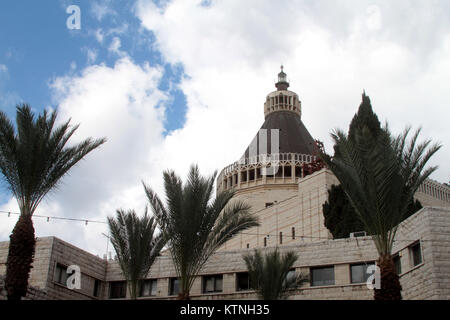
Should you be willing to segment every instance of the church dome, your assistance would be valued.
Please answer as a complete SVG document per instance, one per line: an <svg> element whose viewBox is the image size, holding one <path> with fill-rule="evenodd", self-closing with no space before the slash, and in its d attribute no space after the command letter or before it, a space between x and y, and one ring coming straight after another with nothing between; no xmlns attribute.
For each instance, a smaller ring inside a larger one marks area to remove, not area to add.
<svg viewBox="0 0 450 320"><path fill-rule="evenodd" d="M253 140L247 148L240 160L224 168L218 176L217 190L225 190L230 188L245 189L267 184L291 185L296 184L298 179L304 176L303 165L315 161L316 143L301 120L301 101L295 92L286 89L290 86L282 65L281 71L278 75L278 81L274 86L278 89L268 94L264 106L265 121Z"/></svg>

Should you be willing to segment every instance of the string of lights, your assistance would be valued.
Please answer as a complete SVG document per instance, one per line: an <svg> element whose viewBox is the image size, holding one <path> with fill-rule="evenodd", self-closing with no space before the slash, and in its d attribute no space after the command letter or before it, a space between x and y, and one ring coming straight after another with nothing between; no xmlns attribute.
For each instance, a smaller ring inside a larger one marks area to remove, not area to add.
<svg viewBox="0 0 450 320"><path fill-rule="evenodd" d="M80 218L60 217L56 216L34 215L32 217L45 218L49 223L51 219L52 220L62 220L76 222L83 222L86 226L90 223L108 224L106 221L102 221ZM269 206L253 212L253 214L256 214L266 210L269 210L280 204L290 200L297 197L297 195L275 202ZM290 238L299 239L308 239L329 240L333 240L326 237L314 236L310 236L302 235L304 236L295 235ZM264 233L255 233L241 232L240 234L244 235L255 236L276 237L280 236L278 234ZM450 240L442 239L421 239L421 241L449 242ZM417 239L395 239L394 242L400 242L402 241L407 242L411 242L419 240ZM0 212L8 215L9 218L11 214L20 215L20 213L10 211L6 211L0 210ZM280 214L292 208L287 208L286 210L282 210L276 213ZM342 238L348 240L352 238Z"/></svg>
<svg viewBox="0 0 450 320"><path fill-rule="evenodd" d="M49 222L51 221L49 220L64 220L69 221L84 222L86 226L89 223L94 223L107 224L107 222L105 221L91 220L89 219L77 218L62 217L54 216L34 215L33 216L33 217L44 218ZM20 213L9 211L4 211L0 210L0 212L8 215L9 218L12 214L15 215L20 215Z"/></svg>

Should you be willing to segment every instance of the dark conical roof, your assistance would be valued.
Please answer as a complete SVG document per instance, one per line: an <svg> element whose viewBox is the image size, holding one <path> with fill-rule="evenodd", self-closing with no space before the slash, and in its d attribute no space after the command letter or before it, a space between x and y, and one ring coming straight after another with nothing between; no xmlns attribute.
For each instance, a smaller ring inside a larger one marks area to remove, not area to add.
<svg viewBox="0 0 450 320"><path fill-rule="evenodd" d="M272 154L271 145L271 129L279 129L279 153L296 153L313 155L314 153L315 141L302 122L299 115L288 111L280 111L269 114L261 128L267 130L267 154ZM259 149L259 141L260 135L257 135L257 153L258 155L266 153ZM245 158L249 157L249 152L250 147L248 147L245 152ZM273 153L278 153L275 149ZM255 154L250 155L251 157L257 154Z"/></svg>

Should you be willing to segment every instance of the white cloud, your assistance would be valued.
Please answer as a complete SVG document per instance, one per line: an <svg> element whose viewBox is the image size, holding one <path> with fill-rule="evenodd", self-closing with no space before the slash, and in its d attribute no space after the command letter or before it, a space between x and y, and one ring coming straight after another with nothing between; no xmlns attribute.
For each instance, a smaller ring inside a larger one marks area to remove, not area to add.
<svg viewBox="0 0 450 320"><path fill-rule="evenodd" d="M110 45L108 49L111 52L121 57L128 55L124 51L120 50L121 48L121 42L120 38L116 37L115 36L112 40Z"/></svg>
<svg viewBox="0 0 450 320"><path fill-rule="evenodd" d="M392 128L399 132L409 123L414 127L423 126L423 138L431 137L435 141L449 143L448 111L444 110L449 100L447 90L441 86L449 81L450 73L446 67L450 60L445 44L450 34L449 10L442 10L449 5L440 3L398 1L392 5L382 1L335 2L323 1L306 2L302 1L214 1L207 7L200 5L200 1L173 0L158 8L152 1L139 0L136 12L144 27L153 32L156 38L156 46L169 63L181 63L189 77L183 80L180 86L187 97L188 107L186 126L169 136L166 141L165 162L176 168L186 167L186 162L197 161L206 169L219 168L238 159L263 121L263 103L266 95L272 90L278 67L282 62L291 81L291 89L299 94L303 105L303 121L313 136L324 141L328 151L332 151L332 143L329 134L332 129L338 127L346 129L361 100L361 94L364 88L372 99L374 109L382 121L388 119ZM432 176L441 181L449 181L450 157L446 147L434 158L442 167ZM192 155L184 162L174 160L174 152Z"/></svg>
<svg viewBox="0 0 450 320"><path fill-rule="evenodd" d="M98 52L97 50L90 48L86 48L87 62L88 66L89 65L93 64L97 60Z"/></svg>
<svg viewBox="0 0 450 320"><path fill-rule="evenodd" d="M375 5L371 5L366 9L367 15L367 19L366 24L370 31L371 30L379 30L382 26L382 19L381 12L379 7Z"/></svg>
<svg viewBox="0 0 450 320"><path fill-rule="evenodd" d="M111 8L111 1L109 0L105 0L103 1L94 1L91 6L91 12L98 21L102 21L103 18L108 15L117 15L117 12Z"/></svg>
<svg viewBox="0 0 450 320"><path fill-rule="evenodd" d="M75 143L89 137L107 137L108 141L97 150L92 152L65 177L59 189L48 197L39 207L36 214L84 218L105 221L108 215L114 215L117 208L135 208L137 212L142 213L146 204L141 179L148 181L158 181L161 169L153 162L162 142L165 94L157 89L162 73L162 69L146 64L140 67L126 57L117 61L113 67L99 65L87 67L79 76L69 76L56 78L52 83L55 101L59 108L59 120L63 121L72 118L72 124L82 124L70 142ZM100 254L104 252L107 242L100 233L107 232L106 224L89 224L52 220L48 221L34 217L37 236L51 235L59 237L81 247ZM7 224L0 224L0 239L6 240L12 230L14 218L10 218ZM18 211L17 205L13 199L0 209Z"/></svg>
<svg viewBox="0 0 450 320"><path fill-rule="evenodd" d="M0 64L0 72L2 72L7 73L8 71L8 69L6 65Z"/></svg>
<svg viewBox="0 0 450 320"><path fill-rule="evenodd" d="M94 34L95 37L99 43L102 43L104 38L104 34L102 29L100 28L96 30Z"/></svg>
<svg viewBox="0 0 450 320"><path fill-rule="evenodd" d="M135 9L143 27L155 34L157 48L165 62L182 65L186 73L179 86L186 96L188 106L185 126L163 137L164 107L156 107L167 98L156 89L162 75L161 69L148 66L137 66L127 56L118 37L113 38L109 49L121 58L112 68L101 65L87 67L79 76L61 77L54 80L52 88L60 108L60 119L73 118L73 123L82 123L76 138L108 136L109 141L100 150L96 150L71 172L58 192L39 208L40 212L103 219L120 207L134 208L141 213L146 200L139 180L144 180L161 193L163 169L173 169L184 178L190 163L197 162L203 173L210 173L238 160L263 122L263 105L266 95L273 90L278 67L283 62L293 91L298 93L302 101L302 120L313 136L324 141L327 151L333 151L329 132L336 127L346 129L359 105L363 88L370 95L374 109L382 121L388 119L393 130L399 133L408 123L414 127L423 126L423 136L444 143L444 147L431 163L441 166L432 178L448 182L450 169L448 106L450 102L447 85L450 81L450 5L444 2L376 1L264 1L213 1L207 6L201 6L200 1L180 0L165 2L164 8L158 8L150 0L139 0ZM40 234L56 235L84 248L103 254L107 241L99 234L106 230L102 225L61 226L43 221L36 228ZM100 30L98 40L102 43L105 32ZM7 236L0 230L0 239Z"/></svg>

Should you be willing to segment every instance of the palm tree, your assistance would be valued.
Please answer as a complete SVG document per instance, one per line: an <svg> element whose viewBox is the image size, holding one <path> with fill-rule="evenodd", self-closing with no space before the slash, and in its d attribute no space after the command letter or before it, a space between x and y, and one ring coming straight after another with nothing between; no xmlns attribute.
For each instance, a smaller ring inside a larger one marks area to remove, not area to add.
<svg viewBox="0 0 450 320"><path fill-rule="evenodd" d="M165 244L165 240L161 233L154 237L154 235L157 225L153 217L150 218L147 214L147 207L144 216L140 219L133 209L126 212L120 209L116 211L117 215L116 218L108 217L108 223L111 235L111 240L117 255L120 267L126 279L130 285L128 286L131 299L136 299L140 288L140 282L147 274L156 258Z"/></svg>
<svg viewBox="0 0 450 320"><path fill-rule="evenodd" d="M17 200L20 210L20 216L11 234L7 261L6 280L6 287L8 299L19 300L27 293L29 274L33 260L35 248L35 240L32 216L44 196L57 187L62 178L69 170L89 153L104 143L106 139L93 140L89 138L78 144L70 147L66 147L67 142L77 129L78 125L71 127L70 120L55 128L55 123L57 115L56 111L49 114L45 111L36 119L29 106L24 104L17 107L16 125L17 134L12 123L3 112L0 112L0 170L10 190Z"/></svg>
<svg viewBox="0 0 450 320"><path fill-rule="evenodd" d="M245 262L248 270L251 287L256 290L259 299L266 300L274 300L287 298L289 291L299 286L308 280L308 277L302 274L289 274L293 266L298 257L296 253L292 251L288 251L283 255L281 255L277 248L263 256L259 250L255 250L253 254L249 254L242 256Z"/></svg>
<svg viewBox="0 0 450 320"><path fill-rule="evenodd" d="M442 147L437 144L430 146L430 140L417 144L420 129L416 131L408 143L409 127L398 137L391 136L387 124L375 136L366 125L356 129L353 140L341 130L336 130L332 135L336 146L339 151L339 155L332 158L325 154L321 155L327 165L338 179L366 230L373 238L379 257L377 263L381 273L381 289L375 289L374 296L375 300L382 300L401 299L401 287L391 254L395 235L399 224L408 212L408 208L418 187L437 167L424 168L430 158Z"/></svg>
<svg viewBox="0 0 450 320"><path fill-rule="evenodd" d="M249 212L250 207L242 202L237 200L230 201L235 193L227 191L219 193L213 201L212 196L216 172L211 177L202 177L197 166L191 166L187 183L183 184L180 178L172 171L164 171L164 180L167 202L166 207L155 192L144 183L144 187L158 223L167 239L171 254L177 274L180 279L180 286L179 299L189 299L190 290L196 276L209 257L223 244L241 231L259 225L257 219Z"/></svg>

